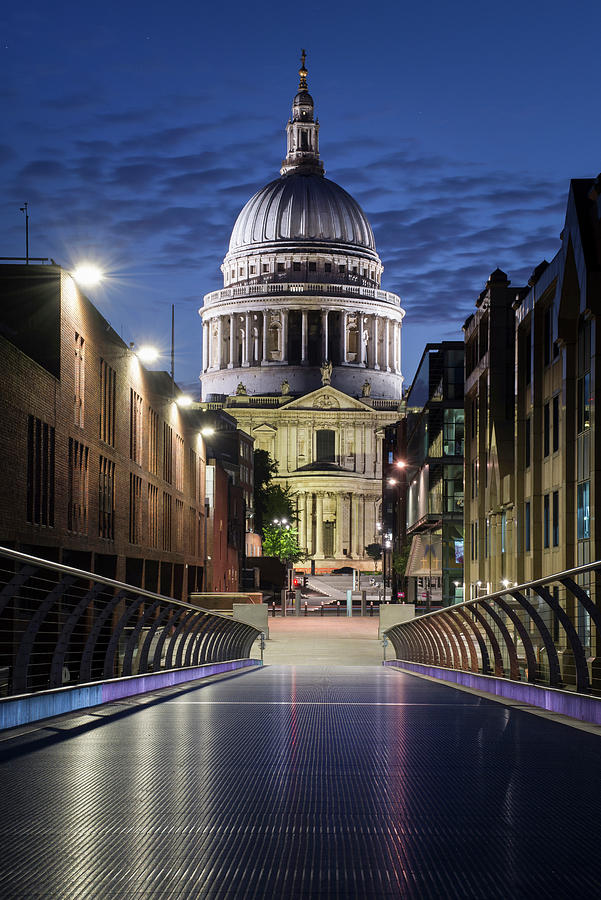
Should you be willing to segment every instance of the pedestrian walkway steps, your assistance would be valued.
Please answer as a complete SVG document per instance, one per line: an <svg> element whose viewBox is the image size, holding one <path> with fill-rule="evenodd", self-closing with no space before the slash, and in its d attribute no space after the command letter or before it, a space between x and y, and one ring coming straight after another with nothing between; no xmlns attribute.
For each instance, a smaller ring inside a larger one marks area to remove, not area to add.
<svg viewBox="0 0 601 900"><path fill-rule="evenodd" d="M198 898L244 900L299 898L471 898L598 897L598 817L601 792L600 739L594 735L409 675L376 667L271 667L205 686L171 692L165 702L116 704L77 718L57 720L0 744L0 794L3 809L0 895L4 898Z"/></svg>

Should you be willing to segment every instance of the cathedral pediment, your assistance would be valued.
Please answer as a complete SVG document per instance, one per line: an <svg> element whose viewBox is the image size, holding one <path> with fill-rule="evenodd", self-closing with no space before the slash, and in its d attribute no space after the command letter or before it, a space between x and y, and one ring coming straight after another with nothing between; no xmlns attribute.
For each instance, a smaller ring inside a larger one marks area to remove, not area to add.
<svg viewBox="0 0 601 900"><path fill-rule="evenodd" d="M350 396L329 385L327 385L292 401L285 406L286 411L293 410L336 410L373 412L372 407L358 399Z"/></svg>

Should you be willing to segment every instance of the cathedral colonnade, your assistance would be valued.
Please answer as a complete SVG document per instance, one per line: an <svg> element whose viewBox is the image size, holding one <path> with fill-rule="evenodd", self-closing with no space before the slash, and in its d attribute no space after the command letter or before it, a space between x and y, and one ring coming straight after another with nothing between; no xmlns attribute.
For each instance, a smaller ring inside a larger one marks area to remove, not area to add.
<svg viewBox="0 0 601 900"><path fill-rule="evenodd" d="M314 490L309 488L296 490L296 506L300 547L307 550L307 555L317 560L336 560L338 566L341 560L363 560L365 556L365 546L374 540L379 499L376 493L367 490L363 493L334 487Z"/></svg>
<svg viewBox="0 0 601 900"><path fill-rule="evenodd" d="M203 333L203 373L226 369L268 366L272 364L315 366L329 359L334 365L349 365L397 374L401 374L401 314L392 308L389 315L382 314L381 310L375 313L354 309L295 306L284 309L272 307L216 313L206 317Z"/></svg>

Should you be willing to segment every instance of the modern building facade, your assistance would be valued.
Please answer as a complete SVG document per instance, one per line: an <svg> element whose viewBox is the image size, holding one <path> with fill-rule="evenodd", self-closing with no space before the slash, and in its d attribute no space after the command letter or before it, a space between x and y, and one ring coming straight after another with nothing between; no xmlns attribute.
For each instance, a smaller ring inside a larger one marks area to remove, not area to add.
<svg viewBox="0 0 601 900"><path fill-rule="evenodd" d="M287 152L278 178L259 191L243 208L235 224L223 266L224 288L205 296L202 309L203 347L202 398L208 406L223 405L260 448L268 450L279 466L277 481L292 488L296 499L301 543L317 571L349 563L358 568L370 565L364 547L376 539L380 506L381 436L383 427L395 419L401 398L401 325L404 314L398 296L381 289L382 266L367 218L355 200L335 183L325 178L318 144L319 128L303 62L299 87L287 127Z"/></svg>
<svg viewBox="0 0 601 900"><path fill-rule="evenodd" d="M561 248L551 263L541 262L524 288L512 289L504 273L494 272L477 303L477 310L464 325L466 350L466 586L469 596L499 589L505 582L520 583L598 559L601 551L599 470L601 442L597 438L596 398L600 376L597 327L601 303L601 178L571 181ZM590 621L577 623L586 643L590 637Z"/></svg>
<svg viewBox="0 0 601 900"><path fill-rule="evenodd" d="M406 395L404 415L398 425L389 427L385 449L387 456L383 470L383 533L390 534L394 551L399 552L405 546L408 553L403 586L406 600L415 603L417 609L427 610L463 600L463 505L464 395L463 391L464 345L459 340L426 345L413 382Z"/></svg>
<svg viewBox="0 0 601 900"><path fill-rule="evenodd" d="M79 289L69 273L55 265L4 265L0 267L0 413L2 424L0 432L0 544L181 599L204 586L206 524L205 517L205 447L197 419L203 414L182 409L175 402L180 392L167 373L148 371Z"/></svg>

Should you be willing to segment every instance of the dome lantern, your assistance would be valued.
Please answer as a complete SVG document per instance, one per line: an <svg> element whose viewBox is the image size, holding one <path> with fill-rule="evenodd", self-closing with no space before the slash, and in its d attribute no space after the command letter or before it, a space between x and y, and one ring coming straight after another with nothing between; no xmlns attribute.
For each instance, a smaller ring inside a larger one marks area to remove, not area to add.
<svg viewBox="0 0 601 900"><path fill-rule="evenodd" d="M287 124L287 155L283 161L281 171L282 175L300 171L304 174L312 174L323 175L325 170L322 162L319 157L319 144L318 140L319 124L314 118L314 104L307 85L307 70L305 66L306 52L303 48L301 56L301 67L299 71L299 89L294 99L292 109L292 117Z"/></svg>

